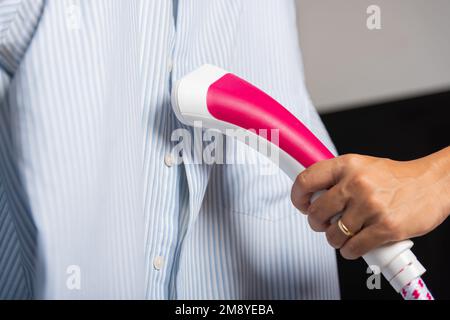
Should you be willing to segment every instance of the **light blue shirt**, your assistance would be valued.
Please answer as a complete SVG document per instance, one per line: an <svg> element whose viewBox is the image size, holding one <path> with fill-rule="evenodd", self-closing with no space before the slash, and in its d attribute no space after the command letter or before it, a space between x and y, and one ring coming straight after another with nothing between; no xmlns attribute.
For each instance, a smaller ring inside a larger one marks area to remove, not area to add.
<svg viewBox="0 0 450 320"><path fill-rule="evenodd" d="M171 138L173 131L182 127L171 110L170 92L174 81L207 62L231 71L251 81L272 95L299 117L332 149L332 144L307 94L297 37L294 1L287 0L180 0L176 8L171 0L2 0L0 6L0 298L124 299L338 299L339 291L335 252L327 244L324 236L311 231L304 216L300 215L290 203L291 182L283 173L261 174L261 164L212 165L191 164L189 152L184 154L185 165L171 165L171 151L176 143ZM227 156L242 153L261 162L261 156L241 145L229 149Z"/></svg>

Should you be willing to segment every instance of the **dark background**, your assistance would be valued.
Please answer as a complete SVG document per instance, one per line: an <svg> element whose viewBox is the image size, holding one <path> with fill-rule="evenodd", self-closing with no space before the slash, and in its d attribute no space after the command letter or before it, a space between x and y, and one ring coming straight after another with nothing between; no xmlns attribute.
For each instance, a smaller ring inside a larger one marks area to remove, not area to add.
<svg viewBox="0 0 450 320"><path fill-rule="evenodd" d="M450 91L403 100L368 106L360 106L345 111L322 114L322 118L340 154L356 153L389 158L397 160L412 160L435 152L450 145ZM449 219L430 234L420 238L414 239L413 251L428 271L423 277L436 299L450 299L450 219ZM369 276L366 272L367 266L363 260L353 261L345 261L337 252L339 268L342 299L402 299L391 287L388 282L383 279L382 290L367 290L366 281Z"/></svg>

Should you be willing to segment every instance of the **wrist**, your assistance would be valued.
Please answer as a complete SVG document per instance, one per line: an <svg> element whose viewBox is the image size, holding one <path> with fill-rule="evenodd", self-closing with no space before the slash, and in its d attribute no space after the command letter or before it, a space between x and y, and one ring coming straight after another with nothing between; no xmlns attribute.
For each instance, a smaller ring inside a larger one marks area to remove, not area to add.
<svg viewBox="0 0 450 320"><path fill-rule="evenodd" d="M423 159L429 158L429 165L431 173L434 177L434 181L433 188L439 200L439 205L442 210L443 215L447 218L450 214L450 146L429 156Z"/></svg>

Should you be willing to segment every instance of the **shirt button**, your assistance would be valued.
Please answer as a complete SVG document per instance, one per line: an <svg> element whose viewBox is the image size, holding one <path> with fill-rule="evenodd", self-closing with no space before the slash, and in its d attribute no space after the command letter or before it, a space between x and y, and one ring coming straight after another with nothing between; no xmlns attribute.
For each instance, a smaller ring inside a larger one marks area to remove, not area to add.
<svg viewBox="0 0 450 320"><path fill-rule="evenodd" d="M175 161L174 162L174 158L171 154L167 154L164 159L164 162L167 167L171 167L173 166Z"/></svg>
<svg viewBox="0 0 450 320"><path fill-rule="evenodd" d="M158 256L154 258L153 263L154 269L158 271L162 269L164 265L164 257L160 256Z"/></svg>

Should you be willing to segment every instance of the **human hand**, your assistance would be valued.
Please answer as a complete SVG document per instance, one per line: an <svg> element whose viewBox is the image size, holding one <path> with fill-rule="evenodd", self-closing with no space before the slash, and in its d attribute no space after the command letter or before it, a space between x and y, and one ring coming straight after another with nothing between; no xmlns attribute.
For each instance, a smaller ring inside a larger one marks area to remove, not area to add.
<svg viewBox="0 0 450 320"><path fill-rule="evenodd" d="M344 258L355 259L384 244L395 242L423 235L431 231L444 221L450 213L450 147L430 156L413 161L403 162L358 155L346 155L318 163L307 169L298 176L294 184L291 195L292 201L297 208L308 216L308 221L313 231L326 232L327 240L334 248L339 249ZM337 224L329 222L337 213L342 213L341 221L355 236L347 237L339 228ZM312 194L322 190L327 190L317 200L310 204Z"/></svg>

